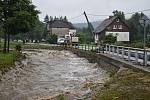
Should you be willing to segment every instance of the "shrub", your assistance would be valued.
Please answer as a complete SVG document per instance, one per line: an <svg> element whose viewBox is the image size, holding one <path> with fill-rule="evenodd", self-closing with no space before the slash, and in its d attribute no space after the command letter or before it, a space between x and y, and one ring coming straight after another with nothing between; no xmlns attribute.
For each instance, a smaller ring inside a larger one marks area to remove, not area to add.
<svg viewBox="0 0 150 100"><path fill-rule="evenodd" d="M117 41L117 37L115 36L112 35L114 34L108 34L110 35L106 35L105 38L104 43L113 44Z"/></svg>
<svg viewBox="0 0 150 100"><path fill-rule="evenodd" d="M19 52L23 49L22 48L21 44L17 44L15 49L17 49L15 50Z"/></svg>
<svg viewBox="0 0 150 100"><path fill-rule="evenodd" d="M58 39L57 35L53 34L54 35L50 35L47 39L48 43L53 44L57 43L57 37Z"/></svg>
<svg viewBox="0 0 150 100"><path fill-rule="evenodd" d="M136 42L138 43L134 43L133 42L132 47L137 48L143 48L143 42Z"/></svg>

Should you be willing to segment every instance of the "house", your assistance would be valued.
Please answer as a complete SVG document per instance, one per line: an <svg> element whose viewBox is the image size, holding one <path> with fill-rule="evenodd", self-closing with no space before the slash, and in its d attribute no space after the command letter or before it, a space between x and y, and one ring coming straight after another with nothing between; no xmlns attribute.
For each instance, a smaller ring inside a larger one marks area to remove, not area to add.
<svg viewBox="0 0 150 100"><path fill-rule="evenodd" d="M69 22L65 20L55 19L56 20L49 21L47 25L47 30L49 35L55 34L56 35L59 37L65 37L67 35L71 36L76 34L76 30L72 24L72 23Z"/></svg>
<svg viewBox="0 0 150 100"><path fill-rule="evenodd" d="M104 20L94 31L95 37L95 43L102 43L106 35L112 34L112 35L117 37L117 41L129 41L129 29L126 23L123 21L117 16L109 16L109 18Z"/></svg>

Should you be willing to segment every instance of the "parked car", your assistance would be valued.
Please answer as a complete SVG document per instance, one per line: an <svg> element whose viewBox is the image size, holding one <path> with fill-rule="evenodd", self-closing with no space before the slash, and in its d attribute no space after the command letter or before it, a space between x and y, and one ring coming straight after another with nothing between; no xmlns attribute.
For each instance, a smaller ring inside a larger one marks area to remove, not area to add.
<svg viewBox="0 0 150 100"><path fill-rule="evenodd" d="M65 38L58 38L57 40L57 44L64 44L65 42Z"/></svg>

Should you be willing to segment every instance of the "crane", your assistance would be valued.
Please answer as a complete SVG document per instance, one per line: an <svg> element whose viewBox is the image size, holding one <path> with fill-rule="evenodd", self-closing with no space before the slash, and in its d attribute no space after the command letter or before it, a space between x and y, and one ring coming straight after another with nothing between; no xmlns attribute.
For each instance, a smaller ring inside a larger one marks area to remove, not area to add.
<svg viewBox="0 0 150 100"><path fill-rule="evenodd" d="M83 15L84 14L88 24L88 30L89 28L93 41L94 39L94 32L93 34L94 29L93 25L89 22L89 20L85 11L84 11Z"/></svg>

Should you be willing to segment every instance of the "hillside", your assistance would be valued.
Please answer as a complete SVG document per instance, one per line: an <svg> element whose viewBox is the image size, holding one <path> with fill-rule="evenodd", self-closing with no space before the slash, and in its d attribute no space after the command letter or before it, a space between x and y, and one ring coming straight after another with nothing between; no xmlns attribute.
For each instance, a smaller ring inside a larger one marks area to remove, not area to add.
<svg viewBox="0 0 150 100"><path fill-rule="evenodd" d="M86 23L74 23L73 25L75 26L73 27L80 28L88 27L88 24ZM103 21L94 21L96 22L92 22L93 27L95 28Z"/></svg>

